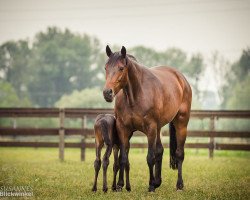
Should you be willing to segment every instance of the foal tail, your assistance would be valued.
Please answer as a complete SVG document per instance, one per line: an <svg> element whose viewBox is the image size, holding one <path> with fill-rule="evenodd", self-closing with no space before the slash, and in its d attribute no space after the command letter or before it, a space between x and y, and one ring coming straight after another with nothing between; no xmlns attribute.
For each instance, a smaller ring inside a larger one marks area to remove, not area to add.
<svg viewBox="0 0 250 200"><path fill-rule="evenodd" d="M177 169L177 164L176 153L177 145L176 134L176 130L174 126L173 122L171 122L169 123L169 127L170 143L170 168L175 169Z"/></svg>

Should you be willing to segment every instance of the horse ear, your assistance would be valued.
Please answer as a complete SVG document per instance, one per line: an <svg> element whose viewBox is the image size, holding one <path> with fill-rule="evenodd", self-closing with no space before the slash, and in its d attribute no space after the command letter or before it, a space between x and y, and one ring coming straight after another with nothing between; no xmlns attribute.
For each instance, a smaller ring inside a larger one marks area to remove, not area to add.
<svg viewBox="0 0 250 200"><path fill-rule="evenodd" d="M106 53L109 58L113 53L110 48L108 44L106 47Z"/></svg>
<svg viewBox="0 0 250 200"><path fill-rule="evenodd" d="M123 58L126 58L126 49L123 45L122 47L121 52Z"/></svg>

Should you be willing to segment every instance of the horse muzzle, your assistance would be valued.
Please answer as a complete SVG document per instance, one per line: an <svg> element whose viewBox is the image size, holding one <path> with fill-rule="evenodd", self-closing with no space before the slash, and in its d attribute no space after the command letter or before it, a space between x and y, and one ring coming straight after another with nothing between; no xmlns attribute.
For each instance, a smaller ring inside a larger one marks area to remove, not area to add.
<svg viewBox="0 0 250 200"><path fill-rule="evenodd" d="M113 90L111 89L104 89L103 92L104 99L108 102L112 102L114 97Z"/></svg>

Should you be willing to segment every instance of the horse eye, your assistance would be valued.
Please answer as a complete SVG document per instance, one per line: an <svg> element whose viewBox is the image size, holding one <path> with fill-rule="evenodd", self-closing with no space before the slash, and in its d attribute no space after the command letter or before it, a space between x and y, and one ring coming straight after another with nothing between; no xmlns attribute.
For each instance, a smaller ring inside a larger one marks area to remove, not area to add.
<svg viewBox="0 0 250 200"><path fill-rule="evenodd" d="M119 71L123 71L124 69L124 67L119 67Z"/></svg>

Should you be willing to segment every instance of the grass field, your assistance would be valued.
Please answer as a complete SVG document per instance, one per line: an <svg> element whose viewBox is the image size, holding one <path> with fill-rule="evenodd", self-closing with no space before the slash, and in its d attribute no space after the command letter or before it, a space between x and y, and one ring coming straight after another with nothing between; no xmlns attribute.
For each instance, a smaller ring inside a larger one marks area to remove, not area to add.
<svg viewBox="0 0 250 200"><path fill-rule="evenodd" d="M250 198L250 153L246 152L215 152L215 156L213 160L208 159L207 151L200 151L197 155L194 150L187 150L183 168L183 175L185 187L184 191L180 192L175 191L177 172L169 169L169 158L167 149L164 153L163 166L163 182L160 188L154 193L147 193L149 175L146 160L146 150L132 149L130 154L131 172L130 174L132 191L129 194L125 189L121 192L112 192L110 188L112 180L112 160L108 173L108 182L109 190L105 195L102 191L102 172L99 176L98 192L94 193L91 190L94 174L93 162L95 158L94 150L86 150L86 162L80 162L80 151L77 149L66 149L64 162L58 161L58 149L9 148L0 148L0 186L9 186L28 185L33 188L34 195L33 199L109 199L175 199L243 199L245 200ZM12 199L21 199L16 197Z"/></svg>

